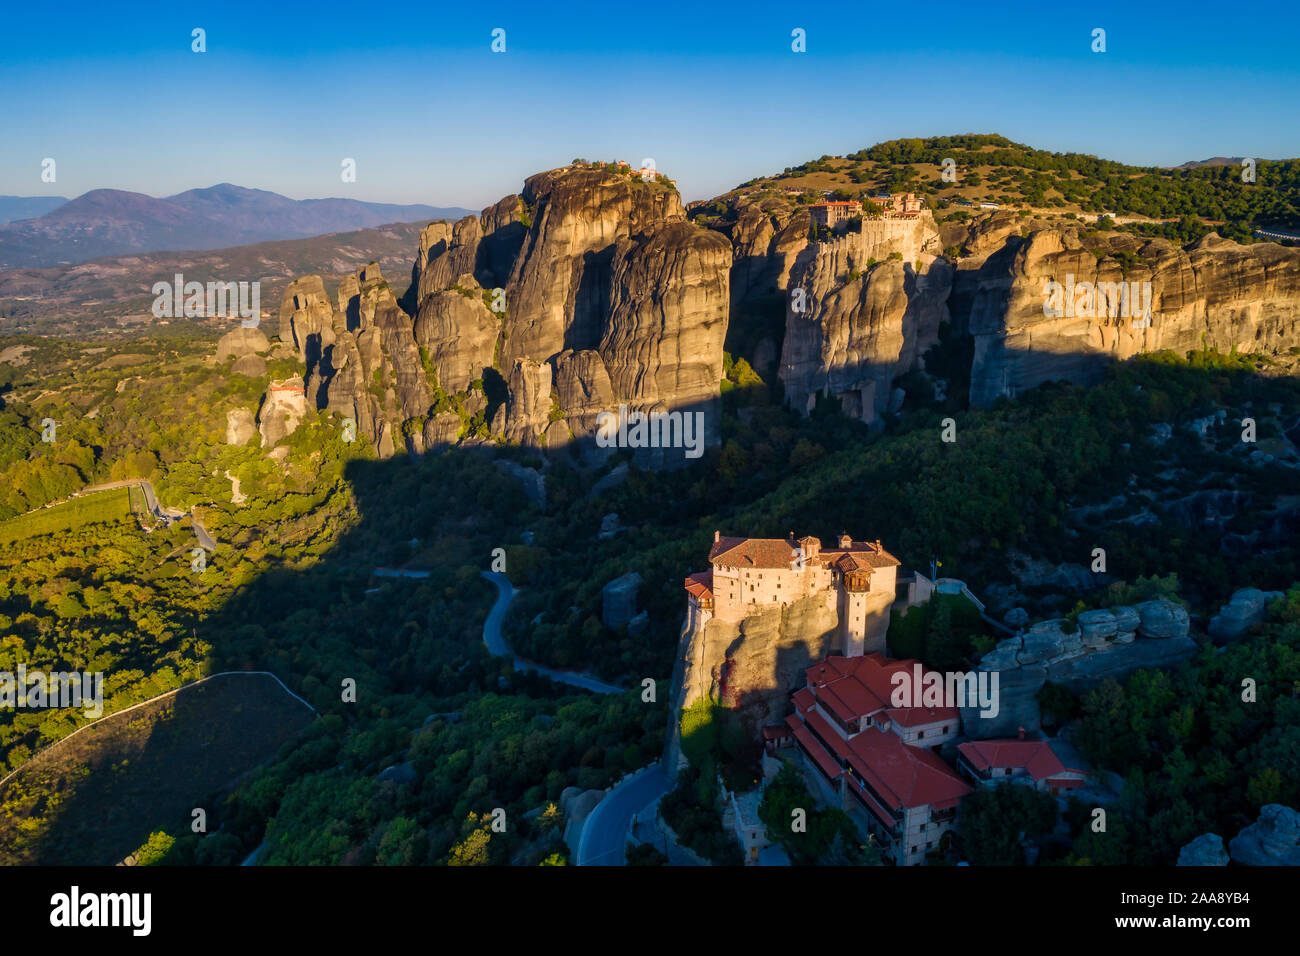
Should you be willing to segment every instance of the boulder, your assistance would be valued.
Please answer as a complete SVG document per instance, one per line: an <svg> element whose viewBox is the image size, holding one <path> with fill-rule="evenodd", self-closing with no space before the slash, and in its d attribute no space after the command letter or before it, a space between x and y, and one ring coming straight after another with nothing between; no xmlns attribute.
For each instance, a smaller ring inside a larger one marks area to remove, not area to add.
<svg viewBox="0 0 1300 956"><path fill-rule="evenodd" d="M1211 621L1208 628L1209 632L1218 642L1223 643L1238 639L1255 624L1264 619L1267 607L1272 601L1283 596L1281 591L1266 592L1253 588L1248 588L1235 591L1228 604L1221 607L1220 611Z"/></svg>
<svg viewBox="0 0 1300 956"><path fill-rule="evenodd" d="M1104 609L1081 612L1077 620L1083 644L1091 648L1097 648L1104 647L1108 641L1114 638L1118 631L1118 627L1113 612Z"/></svg>
<svg viewBox="0 0 1300 956"><path fill-rule="evenodd" d="M1020 665L1019 656L1023 648L1022 637L1011 637L999 642L994 649L985 655L981 660L980 669L987 670L1001 670L1014 668Z"/></svg>
<svg viewBox="0 0 1300 956"><path fill-rule="evenodd" d="M1281 804L1270 804L1262 808L1257 822L1243 829L1229 844L1231 857L1234 862L1250 866L1300 866L1300 813Z"/></svg>
<svg viewBox="0 0 1300 956"><path fill-rule="evenodd" d="M1063 629L1064 619L1053 619L1037 623L1022 635L1023 646L1018 656L1019 663L1026 664L1049 660L1060 656L1068 637Z"/></svg>
<svg viewBox="0 0 1300 956"><path fill-rule="evenodd" d="M265 334L258 328L246 328L242 326L225 333L217 342L216 359L219 364L231 357L238 358L262 354L270 350L270 343Z"/></svg>
<svg viewBox="0 0 1300 956"><path fill-rule="evenodd" d="M1109 609L1116 622L1117 634L1135 633L1140 625L1140 615L1135 608L1127 606L1117 606Z"/></svg>
<svg viewBox="0 0 1300 956"><path fill-rule="evenodd" d="M507 460L497 460L495 464L497 468L517 479L521 484L527 496L540 507L544 508L546 503L546 493L545 476L535 469L523 466L515 462Z"/></svg>
<svg viewBox="0 0 1300 956"><path fill-rule="evenodd" d="M251 378L260 379L266 376L267 368L266 361L260 356L253 354L247 354L236 359L231 366L231 373L244 375Z"/></svg>
<svg viewBox="0 0 1300 956"><path fill-rule="evenodd" d="M416 778L416 772L410 763L404 762L389 766L376 777L377 782L391 781L399 785L412 783Z"/></svg>
<svg viewBox="0 0 1300 956"><path fill-rule="evenodd" d="M1177 866L1226 866L1229 861L1229 855L1220 836L1211 832L1196 838L1181 849L1177 862Z"/></svg>
<svg viewBox="0 0 1300 956"><path fill-rule="evenodd" d="M788 711L790 695L804 684L806 668L840 649L837 612L822 597L803 598L781 608L770 608L750 615L738 624L712 620L692 635L686 654L684 707L702 696L715 695L720 702L739 712L745 720L759 726L779 721Z"/></svg>
<svg viewBox="0 0 1300 956"><path fill-rule="evenodd" d="M978 705L960 708L962 731L972 739L986 739L1016 736L1022 726L1028 735L1037 734L1041 724L1038 696L1047 678L1047 668L1038 664L1027 664L1019 667L998 671L998 697L997 714L984 717ZM982 661L977 670L992 670Z"/></svg>
<svg viewBox="0 0 1300 956"><path fill-rule="evenodd" d="M1003 619L1006 624L1014 629L1019 629L1024 627L1028 623L1029 617L1028 613L1023 607L1013 607L1005 614Z"/></svg>
<svg viewBox="0 0 1300 956"><path fill-rule="evenodd" d="M607 626L614 628L627 625L636 615L637 590L642 582L641 576L635 572L630 572L608 583L602 590L602 619Z"/></svg>
<svg viewBox="0 0 1300 956"><path fill-rule="evenodd" d="M1189 631L1189 616L1187 610L1181 605L1167 599L1157 599L1137 605L1136 609L1140 617L1138 635L1143 638L1165 639L1182 638L1187 636Z"/></svg>
<svg viewBox="0 0 1300 956"><path fill-rule="evenodd" d="M257 433L257 429L252 412L243 408L238 408L227 411L226 443L230 445L243 445Z"/></svg>

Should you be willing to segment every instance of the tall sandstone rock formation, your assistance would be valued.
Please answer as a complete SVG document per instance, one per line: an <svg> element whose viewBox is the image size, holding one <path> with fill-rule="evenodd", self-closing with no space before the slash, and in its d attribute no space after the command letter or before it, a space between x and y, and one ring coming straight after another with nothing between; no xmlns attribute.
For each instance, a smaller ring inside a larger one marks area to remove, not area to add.
<svg viewBox="0 0 1300 956"><path fill-rule="evenodd" d="M927 213L915 220L864 221L861 229L827 242L811 243L799 254L788 280L785 335L779 370L791 406L810 412L820 394L839 398L846 415L871 423L890 407L893 380L914 368L926 349L937 340L940 325L947 321L953 269L947 260L938 256L939 235L932 217Z"/></svg>
<svg viewBox="0 0 1300 956"><path fill-rule="evenodd" d="M530 176L522 192L450 227L438 223L425 230L415 270L418 304L414 330L444 389L451 393L495 374L505 383L506 401L491 414L491 430L513 441L544 447L580 442L583 450L599 456L594 442L598 415L624 404L634 412L703 412L707 442L717 442L723 341L727 326L731 248L723 237L688 223L674 188L598 168L572 167ZM645 449L636 454L642 464L670 466L685 460L681 450Z"/></svg>
<svg viewBox="0 0 1300 956"><path fill-rule="evenodd" d="M340 282L336 304L330 302L321 276L302 277L288 287L281 305L279 339L303 361L308 405L351 419L382 456L402 445L415 452L494 436L538 448L565 448L575 441L591 461L613 452L594 441L601 412L700 413L707 445L719 441L723 342L729 313L730 242L688 222L675 188L597 166L577 165L534 175L521 192L454 224L435 222L423 230L405 301L414 317L408 317L374 263ZM685 448L646 448L633 451L642 466L671 467L687 460Z"/></svg>
<svg viewBox="0 0 1300 956"><path fill-rule="evenodd" d="M1140 353L1167 349L1180 353L1207 347L1222 351L1273 353L1300 343L1300 250L1272 243L1238 244L1211 233L1185 249L1164 239L1143 240L1122 233L1085 243L1072 229L1048 228L1006 239L1009 255L991 255L979 271L969 327L975 343L970 396L973 405L986 406L1002 396L1013 397L1043 382L1062 379L1086 385L1096 380L1108 361L1126 359ZM1124 311L1111 295L1089 304L1085 283L1149 284L1151 314L1148 321L1131 305ZM1080 291L1058 317L1044 314L1051 281ZM1125 269L1116 253L1131 263Z"/></svg>
<svg viewBox="0 0 1300 956"><path fill-rule="evenodd" d="M423 230L409 288L400 303L373 264L342 280L333 303L319 275L291 283L281 304L278 355L288 349L303 361L307 405L351 419L380 455L500 438L541 449L576 448L592 463L613 452L595 442L601 412L700 412L708 445L718 442L724 339L734 322L732 349L766 374L775 369L791 406L807 413L822 395L836 397L847 414L871 424L896 405L895 379L919 368L944 323L975 341L969 400L981 406L1053 379L1092 383L1107 362L1154 350L1231 349L1277 353L1300 343L1300 251L1268 243L1241 246L1212 234L1187 248L1122 233L1091 233L1076 223L1032 219L1010 210L940 227L928 212L904 219L868 219L829 241L809 240L809 210L784 196L747 193L693 205L691 223L674 188L601 166L579 164L531 176L520 192L456 223L435 222ZM1055 316L1043 312L1049 283L1150 285L1151 323L1110 313L1104 300L1093 311ZM634 453L642 467L670 467L686 460L682 449L642 448ZM955 260L939 252L954 245L963 250Z"/></svg>

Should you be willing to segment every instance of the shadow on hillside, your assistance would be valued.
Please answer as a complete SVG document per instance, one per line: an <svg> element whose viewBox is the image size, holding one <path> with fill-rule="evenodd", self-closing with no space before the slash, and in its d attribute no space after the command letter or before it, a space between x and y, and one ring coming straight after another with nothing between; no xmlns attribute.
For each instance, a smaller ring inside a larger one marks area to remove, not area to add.
<svg viewBox="0 0 1300 956"><path fill-rule="evenodd" d="M464 694L512 689L543 697L572 693L539 677L514 673L508 661L489 656L481 642L481 622L495 594L478 573L490 566L494 549L512 546L542 513L515 478L497 466L491 449L463 449L441 454L401 455L386 461L353 460L345 470L354 505L325 518L332 525L351 524L332 541L308 519L291 533L313 560L292 568L277 565L279 546L231 522L211 529L222 546L209 560L207 574L230 573L234 551L272 549L257 560L271 563L210 618L195 625L195 636L211 644L211 670L270 670L333 722L393 730L395 740L419 727L439 702ZM260 839L260 820L221 819L222 795L239 774L227 758L238 749L249 765L292 751L300 775L327 769L337 761L332 750L280 741L270 726L262 741L234 739L249 734L248 723L204 706L204 698L184 691L175 698L173 725L208 728L206 736L183 739L158 731L97 755L89 779L48 799L37 812L53 815L36 856L41 862L113 864L143 844L154 827L174 831L197 807L206 809L209 833L223 826L246 846ZM863 487L854 502L791 494L800 530L848 526L842 515L876 515L877 527L852 527L855 535L875 537L886 522L902 528L916 515L870 512L874 489ZM686 535L699 534L702 524L752 504L742 485L734 502L682 502L681 513L664 513L661 521ZM1182 368L1163 373L1171 388L1200 393L1223 374L1215 370ZM1262 529L1275 519L1252 505L1241 513L1271 545L1285 550L1278 576L1295 570L1295 542L1269 540ZM567 539L543 542L567 555L584 555L598 547L598 522ZM400 760L403 748L377 746L359 768L374 775ZM804 649L783 650L777 669L791 675L814 662ZM733 418L718 423L722 403L710 400L686 411L712 415L724 439L739 427ZM375 579L375 568L404 566L430 571L426 579ZM694 481L714 474L721 456L714 451L686 464ZM647 582L648 589L680 588L681 578L704 564L704 554L668 581ZM595 440L588 439L545 453L561 459L591 451ZM727 528L730 533L783 534L787 528ZM343 687L355 681L355 702L343 702ZM143 780L130 774L138 767L152 768ZM1275 588L1276 581L1239 582ZM575 507L596 508L571 495ZM187 562L175 573L190 574ZM635 539L624 545L635 555Z"/></svg>

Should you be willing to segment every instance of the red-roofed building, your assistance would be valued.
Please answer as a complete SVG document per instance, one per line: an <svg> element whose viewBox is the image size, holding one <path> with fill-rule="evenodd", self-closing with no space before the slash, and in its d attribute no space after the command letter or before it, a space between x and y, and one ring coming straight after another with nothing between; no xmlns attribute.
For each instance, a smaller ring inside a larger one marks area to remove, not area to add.
<svg viewBox="0 0 1300 956"><path fill-rule="evenodd" d="M954 825L959 801L974 789L933 751L959 734L958 709L951 707L893 706L896 673L912 677L915 660L895 661L875 652L861 657L832 656L806 670L807 685L792 696L795 711L782 726L764 734L769 753L792 743L803 757L807 775L825 801L846 810L864 829L874 834L898 865L920 864Z"/></svg>
<svg viewBox="0 0 1300 956"><path fill-rule="evenodd" d="M978 783L992 787L1004 781L1018 782L1033 786L1037 790L1057 795L1060 791L1081 788L1086 781L1087 774L1084 770L1067 767L1046 740L1003 739L966 742L958 745L958 769Z"/></svg>
<svg viewBox="0 0 1300 956"><path fill-rule="evenodd" d="M850 657L884 649L890 607L897 599L897 570L901 562L883 548L881 542L854 541L848 534L839 534L833 547L824 547L817 537L773 539L725 537L716 531L709 558L713 570L689 576L685 584L692 611L702 624L712 617L735 624L756 611L782 607L809 596L822 595L839 616L841 647ZM708 587L711 613L705 615L703 585Z"/></svg>

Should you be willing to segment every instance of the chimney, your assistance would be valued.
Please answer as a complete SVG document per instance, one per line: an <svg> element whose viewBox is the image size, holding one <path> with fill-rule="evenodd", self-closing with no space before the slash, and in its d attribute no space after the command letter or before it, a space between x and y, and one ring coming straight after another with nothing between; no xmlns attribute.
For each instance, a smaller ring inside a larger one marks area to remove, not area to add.
<svg viewBox="0 0 1300 956"><path fill-rule="evenodd" d="M714 542L716 543L720 541L720 531L715 529Z"/></svg>
<svg viewBox="0 0 1300 956"><path fill-rule="evenodd" d="M1022 725L1018 729L1018 738L1023 741L1025 738L1025 729Z"/></svg>

